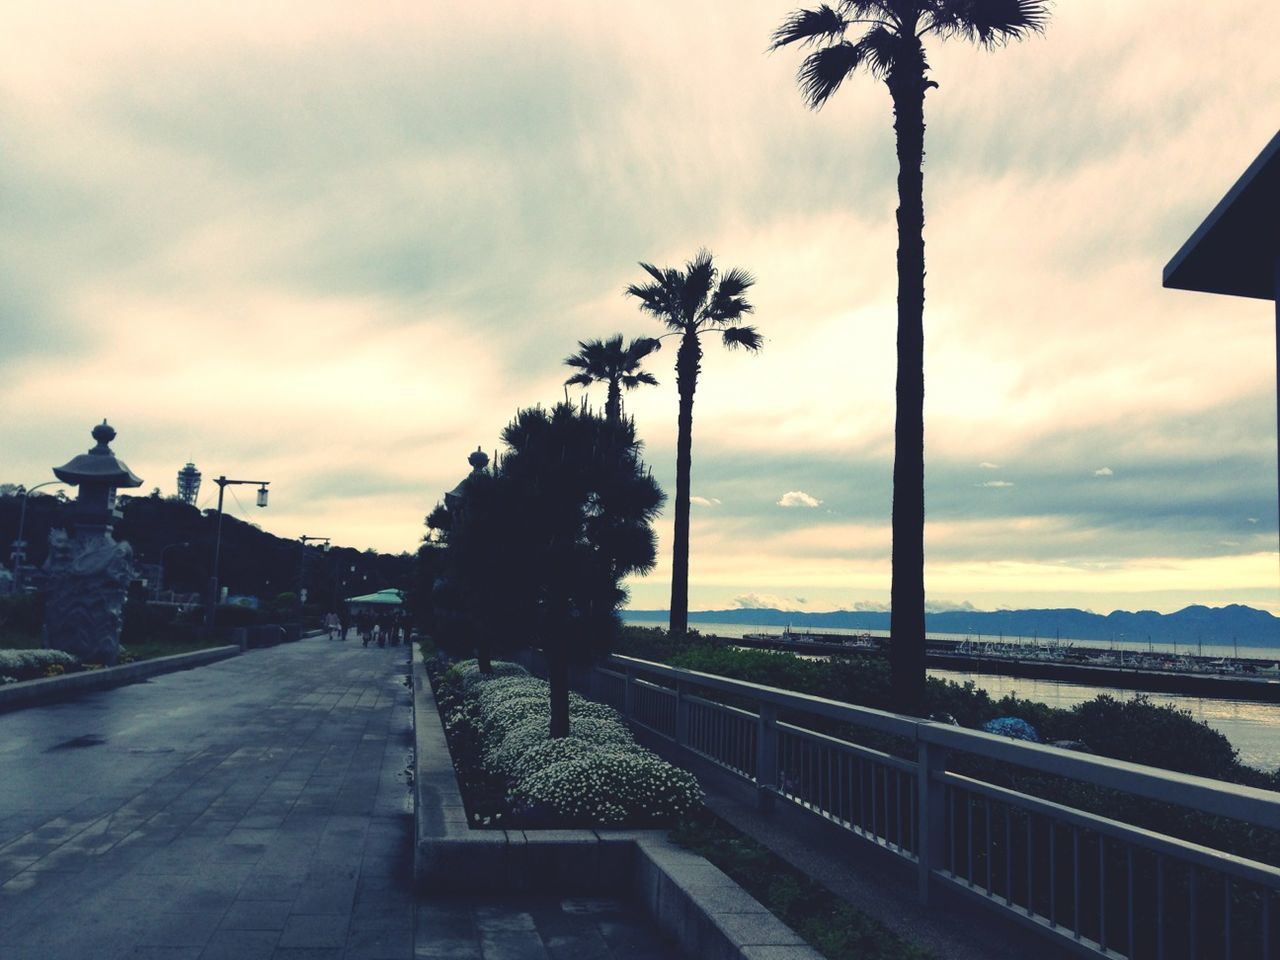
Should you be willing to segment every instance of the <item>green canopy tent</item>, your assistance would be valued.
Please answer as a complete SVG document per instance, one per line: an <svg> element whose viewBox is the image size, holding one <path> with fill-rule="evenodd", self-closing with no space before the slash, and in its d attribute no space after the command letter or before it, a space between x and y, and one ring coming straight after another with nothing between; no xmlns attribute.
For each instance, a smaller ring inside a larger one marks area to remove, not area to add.
<svg viewBox="0 0 1280 960"><path fill-rule="evenodd" d="M397 608L403 606L403 591L393 588L388 588L370 594L347 598L344 601L350 611L355 612L366 610L372 612L384 612L391 608Z"/></svg>

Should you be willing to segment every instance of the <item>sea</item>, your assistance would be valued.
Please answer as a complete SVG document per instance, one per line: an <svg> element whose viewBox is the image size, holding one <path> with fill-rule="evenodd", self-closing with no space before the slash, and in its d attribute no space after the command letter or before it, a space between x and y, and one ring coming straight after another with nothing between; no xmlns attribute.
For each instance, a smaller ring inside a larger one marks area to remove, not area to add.
<svg viewBox="0 0 1280 960"><path fill-rule="evenodd" d="M1268 770L1280 767L1280 704L1261 703L1160 693L1145 693L1153 703L1168 704L1187 711L1228 738L1243 763ZM1010 693L1065 709L1103 694L1135 695L1135 691L1060 681L1019 678L967 671L929 669L929 675L958 682L971 681L997 699ZM1208 656L1253 658L1280 662L1280 647L1243 644L1178 644L1156 644L1153 649L1147 643L1071 640L1074 646L1140 652L1155 651ZM694 623L689 626L701 633L730 638L759 633L781 634L780 627L714 623ZM824 628L817 632L829 634L887 636L887 631ZM930 636L945 639L999 640L996 636L954 635L930 632ZM637 626L664 626L665 622L629 619L624 612L624 622ZM1003 642L1033 644L1038 638L1004 636Z"/></svg>

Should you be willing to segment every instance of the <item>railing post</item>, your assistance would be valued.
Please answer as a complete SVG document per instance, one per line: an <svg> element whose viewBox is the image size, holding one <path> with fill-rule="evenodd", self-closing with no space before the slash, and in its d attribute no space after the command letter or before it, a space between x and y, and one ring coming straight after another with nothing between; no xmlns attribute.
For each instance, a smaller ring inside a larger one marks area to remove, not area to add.
<svg viewBox="0 0 1280 960"><path fill-rule="evenodd" d="M932 872L945 862L946 839L946 786L934 781L936 776L947 768L948 750L930 743L920 735L928 729L922 724L917 730L917 821L919 834L917 847L918 861L918 900L924 906L929 905Z"/></svg>
<svg viewBox="0 0 1280 960"><path fill-rule="evenodd" d="M777 718L776 708L770 704L758 703L756 772L757 802L760 810L766 812L772 809L778 786L778 775L777 752L778 743L776 722Z"/></svg>
<svg viewBox="0 0 1280 960"><path fill-rule="evenodd" d="M623 717L629 721L634 717L635 695L635 673L633 669L629 667L625 669L624 681L623 712Z"/></svg>
<svg viewBox="0 0 1280 960"><path fill-rule="evenodd" d="M690 706L686 698L688 690L688 684L682 680L677 680L675 687L675 741L678 747L684 748L688 746L689 711Z"/></svg>

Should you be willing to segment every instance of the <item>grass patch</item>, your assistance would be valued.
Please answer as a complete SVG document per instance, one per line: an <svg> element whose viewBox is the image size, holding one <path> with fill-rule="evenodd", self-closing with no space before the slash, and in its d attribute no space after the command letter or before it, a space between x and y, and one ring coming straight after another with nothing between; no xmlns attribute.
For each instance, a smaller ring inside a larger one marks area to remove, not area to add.
<svg viewBox="0 0 1280 960"><path fill-rule="evenodd" d="M713 863L829 960L935 960L935 954L903 940L876 919L852 906L769 850L709 812L705 811L671 831L672 840Z"/></svg>

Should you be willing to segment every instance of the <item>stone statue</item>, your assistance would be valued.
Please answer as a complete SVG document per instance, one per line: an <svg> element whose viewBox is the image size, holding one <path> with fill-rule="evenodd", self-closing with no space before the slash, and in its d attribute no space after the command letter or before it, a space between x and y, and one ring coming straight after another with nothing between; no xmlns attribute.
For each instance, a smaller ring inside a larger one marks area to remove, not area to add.
<svg viewBox="0 0 1280 960"><path fill-rule="evenodd" d="M74 513L74 538L61 530L51 530L46 570L44 639L46 647L63 650L79 658L82 663L114 665L118 658L120 633L127 588L133 575L131 546L116 542L111 535L116 488L136 488L143 483L111 450L109 444L117 434L105 420L91 431L96 446L52 471L62 482L79 487Z"/></svg>
<svg viewBox="0 0 1280 960"><path fill-rule="evenodd" d="M63 650L79 658L82 663L114 665L118 657L124 602L128 584L133 575L131 547L104 534L84 539L73 539L64 531L54 529L49 534L49 554L44 568L47 573L44 634L45 646Z"/></svg>

